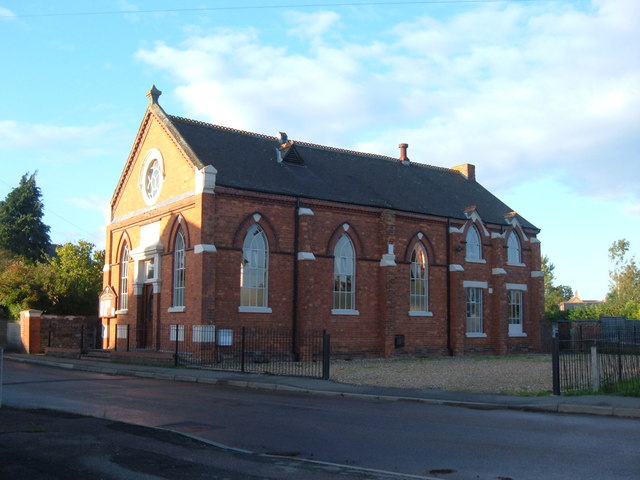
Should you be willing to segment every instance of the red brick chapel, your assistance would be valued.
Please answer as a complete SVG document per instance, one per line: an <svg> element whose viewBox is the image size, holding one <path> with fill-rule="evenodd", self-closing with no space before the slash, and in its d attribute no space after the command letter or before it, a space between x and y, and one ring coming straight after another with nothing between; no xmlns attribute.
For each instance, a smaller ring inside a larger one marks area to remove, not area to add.
<svg viewBox="0 0 640 480"><path fill-rule="evenodd" d="M539 350L543 299L539 230L478 183L472 163L448 168L427 165L409 160L406 144L400 144L398 158L339 149L290 139L283 133L271 136L223 127L167 114L158 103L159 92L154 86L148 93L149 103L113 195L108 212L105 267L101 311L106 349L114 346L118 329L128 325L137 335L134 347L163 350L162 326L185 325L184 336L191 335L197 326L233 328L263 326L290 328L296 331L325 330L330 334L334 358L389 357L404 355L462 355L471 353L498 354Z"/></svg>

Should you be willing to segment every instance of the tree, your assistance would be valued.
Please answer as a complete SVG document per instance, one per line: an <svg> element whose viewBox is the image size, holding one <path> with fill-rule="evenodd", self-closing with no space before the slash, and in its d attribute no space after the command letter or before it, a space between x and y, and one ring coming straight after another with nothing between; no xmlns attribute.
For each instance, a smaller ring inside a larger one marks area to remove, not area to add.
<svg viewBox="0 0 640 480"><path fill-rule="evenodd" d="M616 315L624 315L633 318L640 318L640 270L633 256L629 257L630 243L627 239L620 239L612 243L609 249L609 257L613 264L613 268L610 272L611 286L606 302L611 308L617 312Z"/></svg>
<svg viewBox="0 0 640 480"><path fill-rule="evenodd" d="M541 261L541 270L544 276L545 308L545 314L546 318L559 318L563 316L563 313L559 310L560 303L569 300L573 295L571 287L564 285L555 286L555 274L554 276L555 265L549 261L549 257L543 254Z"/></svg>
<svg viewBox="0 0 640 480"><path fill-rule="evenodd" d="M50 313L84 315L96 315L98 308L98 297L102 287L102 267L104 263L104 251L93 251L93 244L81 240L78 244L68 243L56 249L56 255L41 261L33 262L23 257L13 257L0 271L0 305L9 311L11 317L17 319L21 310L36 309Z"/></svg>
<svg viewBox="0 0 640 480"><path fill-rule="evenodd" d="M8 194L4 201L0 201L0 248L33 261L44 259L51 246L49 234L49 227L42 222L43 214L43 204L41 200L41 192L36 184L35 173L30 176L26 173L21 179L19 185Z"/></svg>
<svg viewBox="0 0 640 480"><path fill-rule="evenodd" d="M48 292L51 303L50 312L63 314L96 315L98 310L98 297L102 288L102 270L104 263L104 251L93 252L94 244L85 241L81 241L76 244L69 243L56 248L55 256L49 260L50 277L45 286Z"/></svg>
<svg viewBox="0 0 640 480"><path fill-rule="evenodd" d="M14 258L0 273L0 303L9 313L12 318L17 319L20 311L29 309L48 310L50 303L45 287L49 273L47 264L29 261L23 258Z"/></svg>

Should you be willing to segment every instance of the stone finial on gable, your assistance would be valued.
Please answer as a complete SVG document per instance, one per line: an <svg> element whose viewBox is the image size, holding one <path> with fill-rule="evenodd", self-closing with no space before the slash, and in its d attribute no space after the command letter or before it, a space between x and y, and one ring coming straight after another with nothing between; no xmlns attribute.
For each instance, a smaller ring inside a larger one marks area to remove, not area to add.
<svg viewBox="0 0 640 480"><path fill-rule="evenodd" d="M147 98L149 98L151 104L158 104L158 99L159 97L162 93L159 89L158 90L154 84L146 94Z"/></svg>

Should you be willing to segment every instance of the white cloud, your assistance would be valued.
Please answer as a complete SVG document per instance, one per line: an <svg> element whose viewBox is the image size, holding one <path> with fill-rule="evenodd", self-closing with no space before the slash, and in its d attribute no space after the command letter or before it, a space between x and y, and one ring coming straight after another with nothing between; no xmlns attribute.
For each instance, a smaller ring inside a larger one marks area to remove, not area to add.
<svg viewBox="0 0 640 480"><path fill-rule="evenodd" d="M314 13L306 13L295 11L290 11L285 14L286 21L293 26L288 30L288 34L305 39L316 40L320 40L326 34L334 30L340 20L340 16L336 13L331 11L322 11Z"/></svg>
<svg viewBox="0 0 640 480"><path fill-rule="evenodd" d="M10 10L6 8L2 7L0 7L0 21L4 20L7 21L14 20L16 19L16 15Z"/></svg>
<svg viewBox="0 0 640 480"><path fill-rule="evenodd" d="M111 198L109 197L92 194L87 197L77 197L66 199L67 203L81 209L96 212L103 214L109 206Z"/></svg>
<svg viewBox="0 0 640 480"><path fill-rule="evenodd" d="M19 149L22 153L29 152L32 157L45 161L52 161L68 163L85 161L87 157L94 156L111 149L110 137L115 130L113 125L103 124L91 126L61 126L57 125L24 123L11 120L0 120L0 151L4 150ZM70 149L75 152L71 158L68 153Z"/></svg>
<svg viewBox="0 0 640 480"><path fill-rule="evenodd" d="M262 38L256 29L229 29L191 35L182 45L172 46L162 43L136 53L139 60L171 74L177 83L176 93L190 116L224 125L267 133L286 130L291 138L396 155L398 142L409 142L411 160L446 166L467 162L477 164L479 180L494 189L542 172L565 180L567 184L596 196L615 196L625 192L637 200L637 153L640 149L640 59L635 48L640 42L640 10L635 0L599 0L583 10L564 3L485 4L446 19L418 17L377 34L375 41L347 41L340 36L350 20L333 12L300 13L288 11L285 16L302 46L285 48Z"/></svg>

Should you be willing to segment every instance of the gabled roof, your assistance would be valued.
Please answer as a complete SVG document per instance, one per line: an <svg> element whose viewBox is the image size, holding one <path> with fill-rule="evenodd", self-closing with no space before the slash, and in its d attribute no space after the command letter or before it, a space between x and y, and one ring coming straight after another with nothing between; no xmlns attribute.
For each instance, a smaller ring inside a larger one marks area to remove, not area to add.
<svg viewBox="0 0 640 480"><path fill-rule="evenodd" d="M167 115L155 101L151 107L162 119L172 134L180 136L176 140L184 144L201 165L211 165L217 170L216 185L252 191L331 201L466 220L465 209L473 204L484 222L505 225L505 215L514 211L476 181L455 170L412 162L401 162L396 158L345 150L296 141L283 149L278 138L214 125L189 119ZM539 230L519 215L518 220L523 228Z"/></svg>

